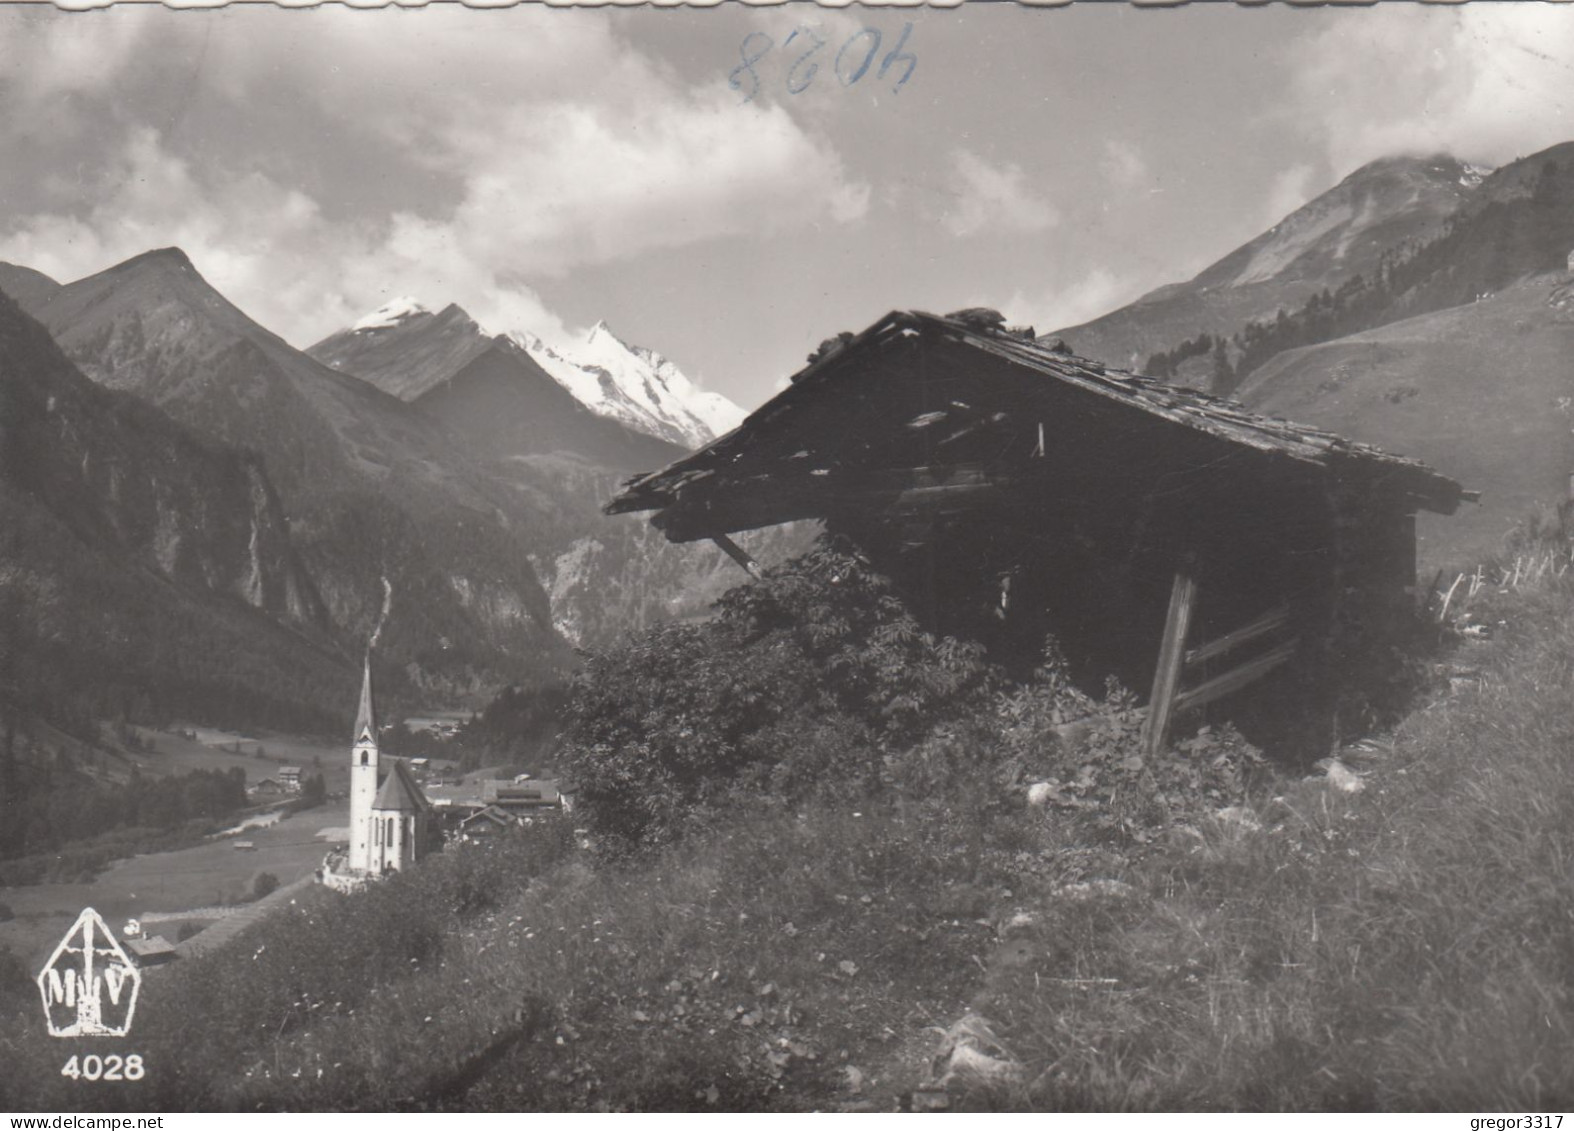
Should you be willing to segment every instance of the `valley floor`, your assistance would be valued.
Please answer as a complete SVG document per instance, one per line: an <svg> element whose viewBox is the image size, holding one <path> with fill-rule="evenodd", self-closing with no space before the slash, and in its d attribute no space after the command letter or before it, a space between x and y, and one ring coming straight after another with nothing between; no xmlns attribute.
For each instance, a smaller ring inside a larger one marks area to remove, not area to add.
<svg viewBox="0 0 1574 1131"><path fill-rule="evenodd" d="M10 906L15 918L0 924L0 946L8 949L35 973L84 907L93 907L118 933L127 921L151 912L159 916L147 929L174 942L179 929L187 922L202 928L215 921L211 913L249 900L255 876L267 871L286 886L318 869L331 844L318 836L319 830L347 825L348 804L340 801L289 816L267 827L248 829L243 838L218 838L181 850L146 854L115 862L90 883L49 883L0 889L0 901ZM235 839L250 841L256 851L238 851ZM184 918L182 912L198 912Z"/></svg>

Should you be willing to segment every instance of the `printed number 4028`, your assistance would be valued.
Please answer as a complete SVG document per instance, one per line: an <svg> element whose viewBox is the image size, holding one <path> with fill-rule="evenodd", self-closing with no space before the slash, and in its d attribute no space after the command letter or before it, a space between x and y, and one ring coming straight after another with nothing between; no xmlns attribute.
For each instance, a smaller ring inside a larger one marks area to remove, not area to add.
<svg viewBox="0 0 1574 1131"><path fill-rule="evenodd" d="M879 59L875 79L884 80L891 72L900 72L891 90L897 94L911 77L917 65L917 56L905 49L914 25L906 22L895 45L881 57L882 35L878 29L866 26L848 38L830 60L832 70L842 87L851 87L864 77ZM792 31L781 45L784 51L798 51L784 78L787 93L796 95L807 89L819 72L822 60L819 54L828 44L811 27L804 25ZM752 101L760 92L762 80L755 68L776 45L770 34L755 31L746 36L740 45L740 64L728 73L729 87L744 93L743 102Z"/></svg>
<svg viewBox="0 0 1574 1131"><path fill-rule="evenodd" d="M123 1058L118 1055L99 1056L94 1053L79 1057L73 1054L61 1071L61 1075L74 1079L84 1079L90 1081L139 1081L145 1076L145 1070L142 1055L131 1054Z"/></svg>

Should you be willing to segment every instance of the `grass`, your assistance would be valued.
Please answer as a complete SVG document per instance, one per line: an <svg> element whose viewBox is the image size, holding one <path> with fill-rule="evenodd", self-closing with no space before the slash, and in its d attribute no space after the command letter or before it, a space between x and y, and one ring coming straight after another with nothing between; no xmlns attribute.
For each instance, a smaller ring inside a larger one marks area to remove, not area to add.
<svg viewBox="0 0 1574 1131"><path fill-rule="evenodd" d="M889 1109L937 1078L947 1030L991 1072L952 1081L951 1107L1047 1110L1547 1110L1574 1104L1574 831L1574 575L1522 563L1453 598L1450 619L1491 628L1440 661L1435 692L1393 734L1344 753L1363 788L1344 793L1324 778L1261 777L1246 805L1173 825L1150 845L1097 836L1097 812L1034 809L987 781L920 802L887 797L739 811L707 832L642 858L607 859L572 848L564 825L538 825L526 838L444 856L351 898L316 890L211 955L149 974L136 1024L150 1077L135 1088L65 1081L27 1002L0 1031L5 1105L43 1108L677 1110Z"/></svg>
<svg viewBox="0 0 1574 1131"><path fill-rule="evenodd" d="M1343 795L1320 781L1291 783L1254 806L1260 832L1219 824L1198 829L1189 847L1157 856L1138 871L1135 896L1115 906L1053 905L1022 937L1036 960L993 979L984 1008L1024 1067L1023 1084L987 1098L1001 1106L1109 1109L1544 1109L1574 1102L1574 953L1567 944L1574 913L1574 842L1565 817L1574 801L1574 649L1574 592L1562 581L1477 602L1475 616L1503 622L1499 640L1468 646L1476 676L1414 714L1370 765L1363 792Z"/></svg>
<svg viewBox="0 0 1574 1131"><path fill-rule="evenodd" d="M1410 318L1329 342L1284 351L1255 372L1237 393L1254 411L1283 416L1422 460L1468 487L1486 490L1484 499L1448 516L1418 515L1419 555L1426 573L1452 561L1498 553L1514 523L1540 500L1562 498L1567 489L1569 412L1565 377L1574 329L1567 313L1548 304L1562 277L1537 276L1478 301Z"/></svg>
<svg viewBox="0 0 1574 1131"><path fill-rule="evenodd" d="M273 872L285 884L308 874L320 865L329 845L315 835L321 828L345 825L348 809L342 804L302 811L264 829L249 830L245 838L256 844L256 852L238 852L232 839L212 840L176 851L147 853L116 861L89 883L48 883L0 889L0 900L12 906L17 918L0 924L0 942L36 971L83 907L93 906L117 929L128 919L150 912L176 912L244 902L259 871ZM152 930L172 936L178 921L169 919Z"/></svg>
<svg viewBox="0 0 1574 1131"><path fill-rule="evenodd" d="M435 858L425 867L344 901L321 891L259 925L224 951L150 979L137 1024L153 1087L94 1093L93 1102L179 1107L641 1109L816 1107L843 1101L852 1068L874 1089L885 1085L886 1061L923 1056L928 1026L943 1026L967 1002L991 936L986 913L1000 898L1026 823L1007 818L993 831L943 806L881 813L846 810L763 814L644 863L593 869L552 841L563 829ZM15 1079L42 1082L38 1103L86 1101L69 1082L50 1079L33 1040L0 1037L25 1064Z"/></svg>

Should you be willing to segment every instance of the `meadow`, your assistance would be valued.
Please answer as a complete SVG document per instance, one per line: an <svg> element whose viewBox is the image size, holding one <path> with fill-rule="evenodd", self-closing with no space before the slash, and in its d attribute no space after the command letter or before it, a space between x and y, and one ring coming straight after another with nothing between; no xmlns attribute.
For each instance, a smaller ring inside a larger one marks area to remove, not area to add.
<svg viewBox="0 0 1574 1131"><path fill-rule="evenodd" d="M247 830L243 838L255 845L255 851L236 851L233 838L219 838L176 851L145 854L114 862L90 883L47 883L0 889L0 899L10 907L15 918L0 924L0 943L36 972L83 907L94 907L117 932L127 920L152 912L170 913L245 903L259 874L268 872L285 885L311 873L319 866L330 845L317 836L318 830L347 824L347 804L340 802L294 814L269 827ZM173 940L186 922L205 927L211 920L171 918L150 926L149 931Z"/></svg>
<svg viewBox="0 0 1574 1131"><path fill-rule="evenodd" d="M249 829L242 838L255 845L255 852L236 851L232 839L208 839L173 851L143 853L113 862L90 882L56 882L0 887L0 900L14 916L0 923L0 946L35 970L84 907L94 906L117 931L127 920L151 912L169 913L242 903L250 897L257 875L267 871L286 884L314 871L329 846L315 834L322 828L346 825L347 806L342 799L262 828ZM121 760L147 775L165 776L242 767L250 784L276 775L280 764L313 765L313 758L320 759L330 790L342 794L348 779L342 752L310 739L269 733L259 736L181 725L163 729L133 727L137 745L123 749ZM173 940L183 926L204 927L210 918L165 919L154 930Z"/></svg>

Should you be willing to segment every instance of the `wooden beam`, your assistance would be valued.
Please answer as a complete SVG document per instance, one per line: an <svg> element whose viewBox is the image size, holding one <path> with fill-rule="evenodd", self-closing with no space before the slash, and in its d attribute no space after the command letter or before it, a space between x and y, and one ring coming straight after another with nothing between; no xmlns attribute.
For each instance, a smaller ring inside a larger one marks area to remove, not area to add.
<svg viewBox="0 0 1574 1131"><path fill-rule="evenodd" d="M1225 653L1286 623L1290 612L1288 604L1282 604L1265 613L1253 621L1214 640L1187 651L1185 658L1186 665L1190 666Z"/></svg>
<svg viewBox="0 0 1574 1131"><path fill-rule="evenodd" d="M1143 749L1147 757L1155 757L1164 747L1182 672L1186 641L1196 600L1197 584L1187 571L1175 575L1156 671L1143 731Z"/></svg>
<svg viewBox="0 0 1574 1131"><path fill-rule="evenodd" d="M709 536L711 541L751 575L756 580L763 579L764 571L757 561L728 537L725 533L714 533Z"/></svg>
<svg viewBox="0 0 1574 1131"><path fill-rule="evenodd" d="M1240 689L1260 679L1293 657L1299 645L1299 638L1294 638L1228 672L1221 675L1175 697L1172 710L1179 712L1199 707Z"/></svg>

